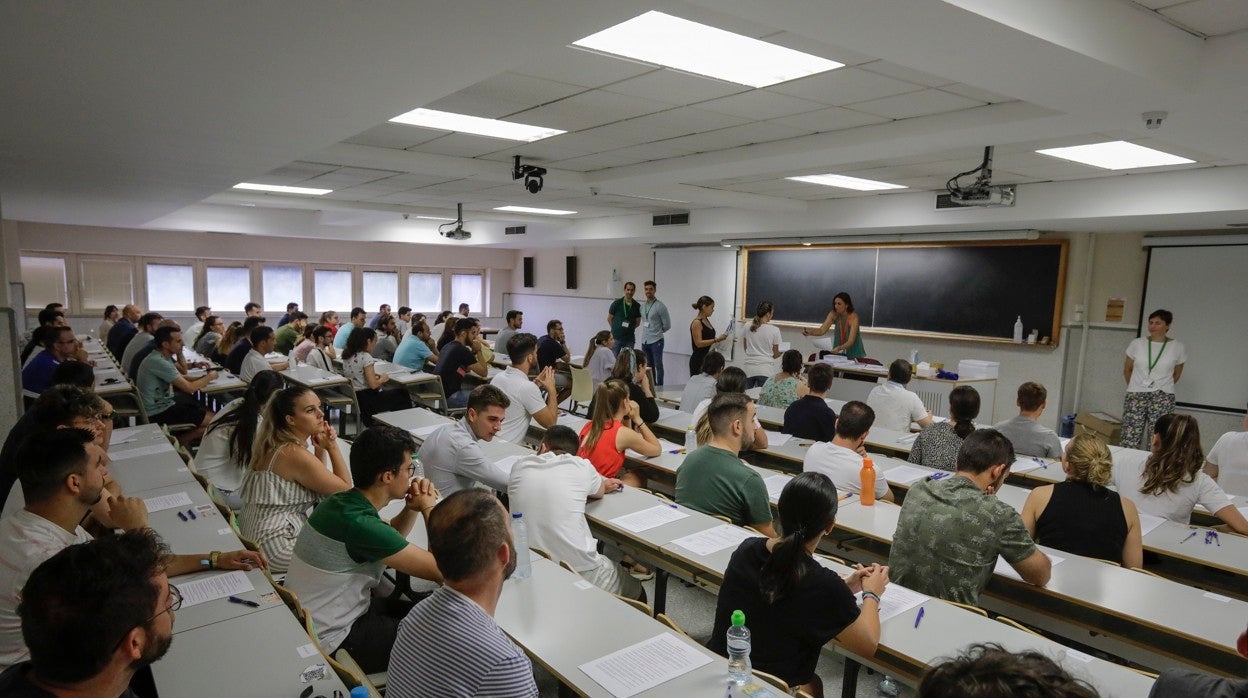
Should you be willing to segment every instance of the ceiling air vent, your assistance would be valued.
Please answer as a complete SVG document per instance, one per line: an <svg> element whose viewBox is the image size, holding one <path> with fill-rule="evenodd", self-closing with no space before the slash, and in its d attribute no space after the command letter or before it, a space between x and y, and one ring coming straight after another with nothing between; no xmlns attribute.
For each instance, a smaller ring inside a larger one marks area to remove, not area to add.
<svg viewBox="0 0 1248 698"><path fill-rule="evenodd" d="M522 235L526 234L526 226L520 225L522 226L509 226L505 228L505 235Z"/></svg>
<svg viewBox="0 0 1248 698"><path fill-rule="evenodd" d="M654 215L652 219L652 226L681 225L689 225L689 212L678 213Z"/></svg>

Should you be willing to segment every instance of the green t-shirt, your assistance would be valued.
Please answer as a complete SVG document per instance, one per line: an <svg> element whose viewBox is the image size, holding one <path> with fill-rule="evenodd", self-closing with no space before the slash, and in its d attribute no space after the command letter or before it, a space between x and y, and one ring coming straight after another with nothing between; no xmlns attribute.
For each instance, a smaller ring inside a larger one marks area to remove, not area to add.
<svg viewBox="0 0 1248 698"><path fill-rule="evenodd" d="M181 375L172 361L157 351L153 351L141 363L138 371L137 386L145 410L149 416L160 414L174 405L174 397L172 383L178 379Z"/></svg>
<svg viewBox="0 0 1248 698"><path fill-rule="evenodd" d="M735 525L765 524L771 522L772 516L766 486L759 474L747 466L733 453L707 444L687 455L677 472L675 496L678 503L707 514L727 516Z"/></svg>
<svg viewBox="0 0 1248 698"><path fill-rule="evenodd" d="M284 354L288 354L301 339L299 332L290 323L277 329L275 333L276 344L275 349L278 353Z"/></svg>
<svg viewBox="0 0 1248 698"><path fill-rule="evenodd" d="M618 341L631 343L635 342L635 332L641 319L640 303L634 300L626 305L625 298L621 297L615 300L610 306L609 313L612 317L611 330L613 337Z"/></svg>
<svg viewBox="0 0 1248 698"><path fill-rule="evenodd" d="M379 561L400 551L408 545L406 539L396 530L381 519L378 512L359 489L352 489L331 495L320 503L309 518L307 524L322 535L342 545L349 559L356 563Z"/></svg>
<svg viewBox="0 0 1248 698"><path fill-rule="evenodd" d="M991 578L998 554L1011 564L1018 563L1033 554L1036 547L1018 512L1000 499L986 494L966 477L954 476L938 481L923 480L910 488L901 511L889 558L890 578L900 585L928 595L966 604L978 604L978 596Z"/></svg>

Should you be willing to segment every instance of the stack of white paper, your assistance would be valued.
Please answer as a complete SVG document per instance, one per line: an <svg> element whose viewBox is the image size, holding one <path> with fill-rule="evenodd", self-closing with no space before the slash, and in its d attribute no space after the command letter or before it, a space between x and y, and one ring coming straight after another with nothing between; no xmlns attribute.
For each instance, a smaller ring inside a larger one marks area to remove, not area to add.
<svg viewBox="0 0 1248 698"><path fill-rule="evenodd" d="M882 623L928 601L930 597L904 587L889 582L880 598L879 611L879 619ZM860 592L857 596L858 604L862 604L862 596Z"/></svg>
<svg viewBox="0 0 1248 698"><path fill-rule="evenodd" d="M778 499L784 487L792 478L786 475L773 475L764 478L764 482L767 488L769 499L774 500Z"/></svg>
<svg viewBox="0 0 1248 698"><path fill-rule="evenodd" d="M177 583L177 587L183 598L182 606L187 607L213 600L254 590L254 586L243 571L233 571L222 574L215 574L194 581Z"/></svg>
<svg viewBox="0 0 1248 698"><path fill-rule="evenodd" d="M1167 520L1163 517L1153 515L1140 511L1138 513L1141 526L1141 536L1146 535L1162 524Z"/></svg>
<svg viewBox="0 0 1248 698"><path fill-rule="evenodd" d="M900 485L908 485L926 477L932 473L921 468L905 465L896 465L883 472L884 477L888 482Z"/></svg>
<svg viewBox="0 0 1248 698"><path fill-rule="evenodd" d="M711 662L711 658L667 632L579 666L584 673L617 698L628 698L680 676Z"/></svg>
<svg viewBox="0 0 1248 698"><path fill-rule="evenodd" d="M639 533L652 528L688 517L688 513L680 511L675 505L662 504L625 515L620 516L610 520L611 523L630 532Z"/></svg>
<svg viewBox="0 0 1248 698"><path fill-rule="evenodd" d="M736 548L746 539L759 536L759 534L733 525L724 524L673 540L672 543L691 551L697 555L707 556L728 548Z"/></svg>

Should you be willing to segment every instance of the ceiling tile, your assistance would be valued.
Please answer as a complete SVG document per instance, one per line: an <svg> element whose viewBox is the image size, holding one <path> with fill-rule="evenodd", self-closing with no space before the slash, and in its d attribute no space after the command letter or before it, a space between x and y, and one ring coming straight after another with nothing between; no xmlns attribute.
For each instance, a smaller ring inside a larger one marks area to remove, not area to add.
<svg viewBox="0 0 1248 698"><path fill-rule="evenodd" d="M752 144L797 137L811 133L811 132L770 121L768 122L757 122L665 141L671 145L696 152L708 152Z"/></svg>
<svg viewBox="0 0 1248 698"><path fill-rule="evenodd" d="M1185 3L1191 0L1134 0L1136 4L1137 4L1150 9L1159 9L1161 8Z"/></svg>
<svg viewBox="0 0 1248 698"><path fill-rule="evenodd" d="M291 185L338 169L340 165L296 161L285 166L277 168L265 174L254 177L246 181L254 183L281 185Z"/></svg>
<svg viewBox="0 0 1248 698"><path fill-rule="evenodd" d="M584 131L579 134L601 139L609 143L618 143L621 147L689 135L748 123L748 119L692 107L682 107L630 119Z"/></svg>
<svg viewBox="0 0 1248 698"><path fill-rule="evenodd" d="M453 133L408 149L409 151L463 157L474 157L499 150L515 144L513 140L501 139L462 133Z"/></svg>
<svg viewBox="0 0 1248 698"><path fill-rule="evenodd" d="M421 128L408 125L387 122L345 139L346 143L396 149L404 149L424 143L446 135L451 132L445 131Z"/></svg>
<svg viewBox="0 0 1248 698"><path fill-rule="evenodd" d="M982 102L993 103L999 103L1015 101L1015 98L1010 97L962 83L953 83L939 87L943 91L948 92Z"/></svg>
<svg viewBox="0 0 1248 698"><path fill-rule="evenodd" d="M772 86L768 90L819 102L828 105L839 106L917 91L922 88L914 84L855 68L843 68Z"/></svg>
<svg viewBox="0 0 1248 698"><path fill-rule="evenodd" d="M557 82L591 88L595 88L655 70L655 66L620 59L569 46L562 46L517 59L516 72Z"/></svg>
<svg viewBox="0 0 1248 698"><path fill-rule="evenodd" d="M853 104L852 109L895 119L901 119L954 111L984 105L984 103L935 89L929 89L919 92L899 95Z"/></svg>
<svg viewBox="0 0 1248 698"><path fill-rule="evenodd" d="M813 132L826 132L861 126L888 122L891 119L837 107L830 107L824 109L775 119L771 122Z"/></svg>
<svg viewBox="0 0 1248 698"><path fill-rule="evenodd" d="M387 178L400 173L394 171L364 168L342 167L331 172L304 180L300 185L338 189L358 185L377 180Z"/></svg>
<svg viewBox="0 0 1248 698"><path fill-rule="evenodd" d="M1187 27L1195 30L1207 36L1221 36L1248 29L1248 3L1243 0L1196 0L1159 10L1161 14Z"/></svg>
<svg viewBox="0 0 1248 698"><path fill-rule="evenodd" d="M608 151L557 163L557 167L582 171L588 171L628 165L655 160L659 160L691 154L693 151L670 145L666 142L640 145Z"/></svg>
<svg viewBox="0 0 1248 698"><path fill-rule="evenodd" d="M536 105L527 101L512 101L482 94L461 91L439 99L422 106L426 108L453 113L464 114L486 118L500 118Z"/></svg>
<svg viewBox="0 0 1248 698"><path fill-rule="evenodd" d="M461 91L462 94L477 95L487 98L522 104L527 108L558 100L585 91L584 87L512 72L507 72L484 80Z"/></svg>
<svg viewBox="0 0 1248 698"><path fill-rule="evenodd" d="M765 120L817 110L823 106L819 103L766 90L752 90L738 94L700 103L697 108L754 120Z"/></svg>
<svg viewBox="0 0 1248 698"><path fill-rule="evenodd" d="M820 57L835 61L847 66L852 66L873 61L877 58L848 50L841 47L827 44L790 32L783 31L763 37L765 41Z"/></svg>
<svg viewBox="0 0 1248 698"><path fill-rule="evenodd" d="M506 120L524 123L533 124L570 131L577 131L667 109L671 106L645 99L598 90L593 90L510 116Z"/></svg>
<svg viewBox="0 0 1248 698"><path fill-rule="evenodd" d="M726 96L746 91L752 88L737 84L669 69L661 69L612 84L607 89L612 92L659 101L674 105L685 105Z"/></svg>
<svg viewBox="0 0 1248 698"><path fill-rule="evenodd" d="M577 157L629 144L625 143L613 144L604 144L600 139L589 137L592 130L578 133L568 133L534 142L517 144L479 156L483 159L503 161L509 161L516 155L520 155L525 162L545 163Z"/></svg>
<svg viewBox="0 0 1248 698"><path fill-rule="evenodd" d="M477 192L498 186L497 182L465 178L431 185L414 190L418 195L425 196L454 195Z"/></svg>
<svg viewBox="0 0 1248 698"><path fill-rule="evenodd" d="M924 86L937 87L950 84L957 81L933 75L914 69L885 61L879 60L859 66L864 70Z"/></svg>

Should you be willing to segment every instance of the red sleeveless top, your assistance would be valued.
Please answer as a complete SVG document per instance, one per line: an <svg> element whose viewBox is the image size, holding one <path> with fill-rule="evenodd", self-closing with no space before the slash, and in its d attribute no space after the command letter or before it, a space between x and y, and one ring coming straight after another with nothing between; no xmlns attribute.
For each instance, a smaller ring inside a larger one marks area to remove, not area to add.
<svg viewBox="0 0 1248 698"><path fill-rule="evenodd" d="M592 451L582 446L577 455L590 461L598 472L605 477L615 477L623 466L624 460L624 454L615 448L619 429L623 426L622 422L612 421L604 430ZM584 425L579 435L583 444L592 426L591 422Z"/></svg>

